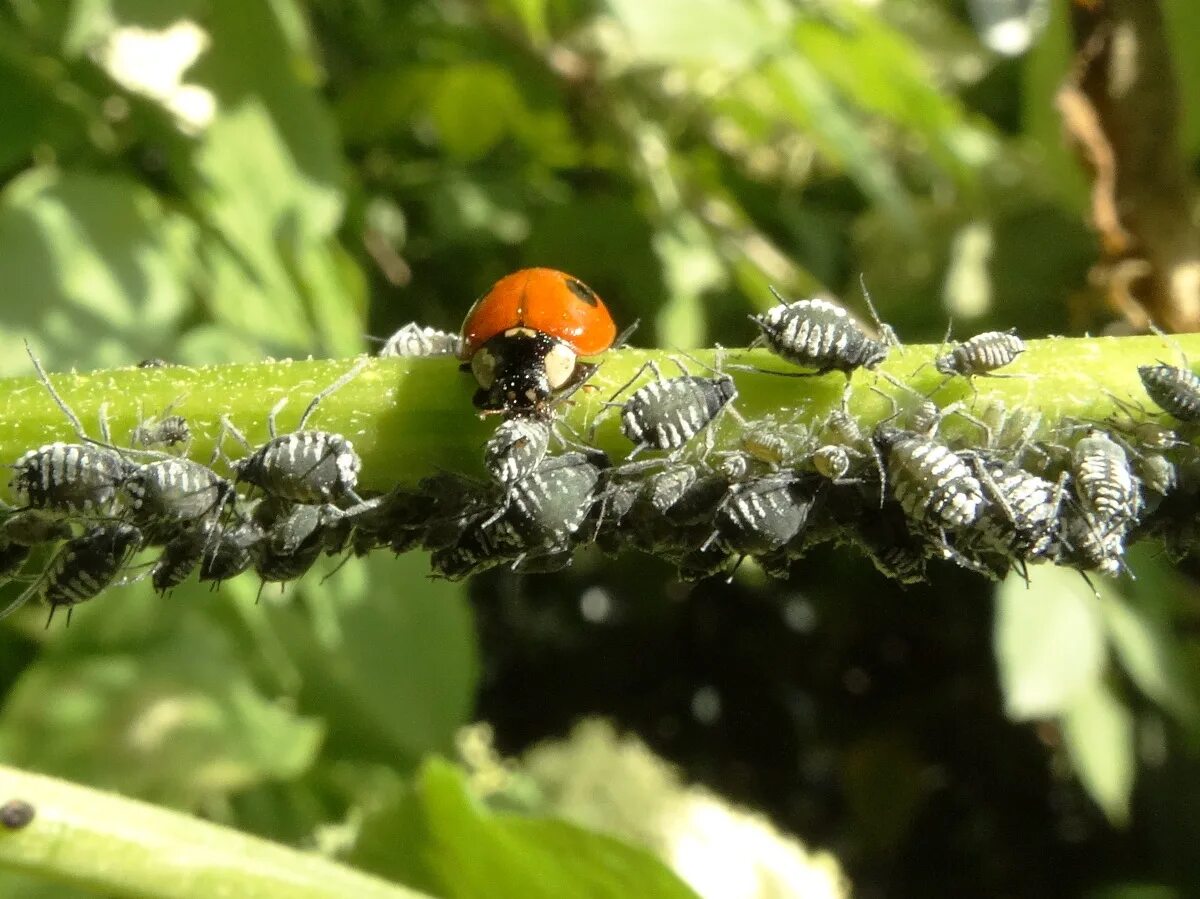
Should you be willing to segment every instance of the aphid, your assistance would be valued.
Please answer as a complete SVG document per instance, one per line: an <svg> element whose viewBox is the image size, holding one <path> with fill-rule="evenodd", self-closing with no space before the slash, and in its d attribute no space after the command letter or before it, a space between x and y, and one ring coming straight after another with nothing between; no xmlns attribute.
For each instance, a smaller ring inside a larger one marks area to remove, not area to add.
<svg viewBox="0 0 1200 899"><path fill-rule="evenodd" d="M216 531L221 527L214 520L205 520L191 527L182 528L165 544L162 552L152 568L151 579L154 590L163 596L184 581L198 567L206 551L217 545Z"/></svg>
<svg viewBox="0 0 1200 899"><path fill-rule="evenodd" d="M319 504L348 498L355 503L363 502L355 491L361 461L350 440L339 434L320 430L303 430L305 424L320 402L352 380L367 363L363 360L314 397L302 415L295 431L281 436L276 435L276 416L286 403L286 397L272 409L268 417L269 440L245 457L230 463L237 480L258 487L269 496L303 504ZM222 430L229 430L248 448L246 438L226 419Z"/></svg>
<svg viewBox="0 0 1200 899"><path fill-rule="evenodd" d="M530 412L544 415L551 404L581 385L594 371L597 365L580 361L580 357L594 357L609 349L617 338L615 323L601 299L586 284L571 276L545 267L520 270L501 279L470 309L462 327L459 356L464 370L472 371L479 385L473 403L484 412Z"/></svg>
<svg viewBox="0 0 1200 899"><path fill-rule="evenodd" d="M484 466L495 481L504 486L508 486L527 476L540 465L548 450L552 426L544 419L527 416L516 416L506 420L497 427L486 443L484 453Z"/></svg>
<svg viewBox="0 0 1200 899"><path fill-rule="evenodd" d="M1084 569L1093 569L1109 576L1117 577L1125 566L1124 557L1124 526L1102 533L1091 515L1069 515L1062 530L1061 543L1056 557L1057 561L1069 563Z"/></svg>
<svg viewBox="0 0 1200 899"><path fill-rule="evenodd" d="M433 576L452 581L457 581L469 576L497 566L505 560L498 556L484 543L482 534L478 528L470 528L460 533L459 539L449 545L433 551L430 555L430 563Z"/></svg>
<svg viewBox="0 0 1200 899"><path fill-rule="evenodd" d="M0 537L15 544L29 547L43 543L54 542L70 539L74 533L69 522L56 515L34 508L13 511L6 517L0 527Z"/></svg>
<svg viewBox="0 0 1200 899"><path fill-rule="evenodd" d="M516 544L528 548L561 548L577 532L588 516L594 501L600 470L583 453L566 453L546 459L530 475L510 487L508 510L497 523L497 532L511 534Z"/></svg>
<svg viewBox="0 0 1200 899"><path fill-rule="evenodd" d="M843 307L825 296L789 303L775 289L770 288L780 303L760 315L750 317L762 332L749 346L764 345L778 357L797 366L814 369L813 376L837 370L849 375L858 368L874 369L886 358L891 340L890 329L885 329L885 342L872 338L860 327ZM777 372L798 377L796 373Z"/></svg>
<svg viewBox="0 0 1200 899"><path fill-rule="evenodd" d="M936 439L884 425L876 433L876 439L882 451L894 497L912 520L939 528L964 528L974 523L982 512L985 502L980 483L964 460L951 449Z"/></svg>
<svg viewBox="0 0 1200 899"><path fill-rule="evenodd" d="M47 626L58 608L64 606L68 607L68 625L73 607L95 597L115 582L131 556L142 546L142 535L138 528L122 522L109 522L91 528L85 533L64 543L40 577L0 614L0 618L7 616L38 592L51 609Z"/></svg>
<svg viewBox="0 0 1200 899"><path fill-rule="evenodd" d="M980 463L975 467L985 492L992 504L980 524L980 530L994 546L1021 561L1049 556L1055 548L1061 524L1061 512L1068 476L1065 471L1055 483L1012 465L996 462Z"/></svg>
<svg viewBox="0 0 1200 899"><path fill-rule="evenodd" d="M201 463L181 458L170 458L147 463L136 467L123 483L121 489L133 521L145 532L147 542L159 542L157 533L216 514L234 498L232 483Z"/></svg>
<svg viewBox="0 0 1200 899"><path fill-rule="evenodd" d="M1153 365L1138 366L1138 373L1146 392L1154 403L1180 421L1189 422L1200 421L1200 377L1188 369L1161 363Z"/></svg>
<svg viewBox="0 0 1200 899"><path fill-rule="evenodd" d="M728 574L732 560L729 551L714 543L704 547L691 549L676 559L677 575L681 582L695 582L710 577Z"/></svg>
<svg viewBox="0 0 1200 899"><path fill-rule="evenodd" d="M138 362L136 367L142 369L150 369L167 367L172 364L163 359L155 357L142 360Z"/></svg>
<svg viewBox="0 0 1200 899"><path fill-rule="evenodd" d="M1026 345L1013 328L1007 331L991 331L978 334L936 358L934 365L938 372L949 376L958 375L963 377L994 376L994 371L1011 363L1026 350Z"/></svg>
<svg viewBox="0 0 1200 899"><path fill-rule="evenodd" d="M821 439L827 441L813 452L811 462L817 472L833 482L839 484L856 482L858 478L849 474L853 464L870 458L875 465L879 488L879 502L882 503L886 490L885 467L877 445L861 428L856 420L847 409L843 397L843 406L829 414L821 429Z"/></svg>
<svg viewBox="0 0 1200 899"><path fill-rule="evenodd" d="M18 830L27 826L33 821L36 814L36 809L32 804L24 800L15 798L5 801L0 807L0 825L9 830Z"/></svg>
<svg viewBox="0 0 1200 899"><path fill-rule="evenodd" d="M1085 515L1102 536L1121 530L1140 513L1142 507L1141 492L1125 451L1119 444L1102 431L1094 430L1075 444L1072 453L1072 471L1074 492Z"/></svg>
<svg viewBox="0 0 1200 899"><path fill-rule="evenodd" d="M1191 370L1191 366L1181 347L1152 323L1150 328L1165 341L1173 344L1181 357L1182 367L1173 366L1159 361L1156 365L1138 366L1139 376L1147 393L1156 404L1182 422L1200 422L1200 377Z"/></svg>
<svg viewBox="0 0 1200 899"><path fill-rule="evenodd" d="M925 582L927 561L924 543L909 528L901 510L896 504L888 504L874 514L863 516L854 532L854 540L867 554L875 568L886 577L906 586Z"/></svg>
<svg viewBox="0 0 1200 899"><path fill-rule="evenodd" d="M739 393L731 376L720 374L710 377L685 374L665 379L652 360L640 369L629 382L613 395L618 395L647 368L655 375L654 379L639 388L622 404L620 415L622 433L635 445L628 458L632 458L646 448L668 451L679 449L708 427Z"/></svg>
<svg viewBox="0 0 1200 899"><path fill-rule="evenodd" d="M811 464L818 474L835 484L844 484L858 482L857 478L846 478L851 466L851 460L847 447L831 444L816 448L811 456Z"/></svg>
<svg viewBox="0 0 1200 899"><path fill-rule="evenodd" d="M130 439L133 445L148 448L158 446L172 446L191 443L191 430L187 419L180 415L168 415L161 419L144 422L131 430Z"/></svg>
<svg viewBox="0 0 1200 899"><path fill-rule="evenodd" d="M29 508L66 513L106 515L112 512L120 485L133 467L116 452L99 446L55 442L24 453L12 466L14 473L8 487L18 503Z"/></svg>
<svg viewBox="0 0 1200 899"><path fill-rule="evenodd" d="M214 582L214 586L246 571L253 565L258 549L265 537L263 527L251 520L243 520L231 525L220 526L216 539L204 553L200 561L198 578L202 582Z"/></svg>
<svg viewBox="0 0 1200 899"><path fill-rule="evenodd" d="M399 329L384 342L377 355L381 357L412 357L459 356L461 343L460 335L427 326L422 326L415 322L410 322Z"/></svg>
<svg viewBox="0 0 1200 899"><path fill-rule="evenodd" d="M774 470L790 463L796 451L797 441L790 439L785 430L769 419L748 424L739 437L739 447L748 456Z"/></svg>
<svg viewBox="0 0 1200 899"><path fill-rule="evenodd" d="M768 476L744 483L732 485L716 512L715 522L716 530L705 545L710 544L715 539L730 552L741 554L763 553L779 548L797 536L805 525L813 503L812 495L793 475L781 474Z"/></svg>
<svg viewBox="0 0 1200 899"><path fill-rule="evenodd" d="M288 582L299 578L309 570L329 544L329 528L337 522L340 510L331 505L296 504L283 507L277 517L269 521L265 537L259 545L254 568L264 582Z"/></svg>

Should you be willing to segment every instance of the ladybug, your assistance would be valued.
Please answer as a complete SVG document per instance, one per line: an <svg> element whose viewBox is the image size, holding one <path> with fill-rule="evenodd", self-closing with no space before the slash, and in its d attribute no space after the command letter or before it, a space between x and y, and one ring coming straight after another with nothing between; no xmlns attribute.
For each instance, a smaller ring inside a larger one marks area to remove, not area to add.
<svg viewBox="0 0 1200 899"><path fill-rule="evenodd" d="M460 356L463 371L472 371L479 385L473 403L483 412L544 413L552 397L570 394L596 370L596 364L580 361L580 357L597 356L613 346L617 333L615 324L602 299L583 282L563 272L546 268L529 268L512 273L499 280L470 310L462 326Z"/></svg>

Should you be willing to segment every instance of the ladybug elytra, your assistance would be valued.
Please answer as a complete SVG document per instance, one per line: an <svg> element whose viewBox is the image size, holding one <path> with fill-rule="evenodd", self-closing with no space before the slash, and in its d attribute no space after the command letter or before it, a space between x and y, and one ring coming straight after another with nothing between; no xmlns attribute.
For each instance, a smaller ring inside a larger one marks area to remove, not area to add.
<svg viewBox="0 0 1200 899"><path fill-rule="evenodd" d="M571 392L590 376L597 366L579 359L597 355L610 348L617 336L614 321L600 297L583 282L567 274L546 267L519 270L499 280L470 310L462 327L460 357L463 369L472 371L479 385L473 403L484 412L543 412L551 398Z"/></svg>

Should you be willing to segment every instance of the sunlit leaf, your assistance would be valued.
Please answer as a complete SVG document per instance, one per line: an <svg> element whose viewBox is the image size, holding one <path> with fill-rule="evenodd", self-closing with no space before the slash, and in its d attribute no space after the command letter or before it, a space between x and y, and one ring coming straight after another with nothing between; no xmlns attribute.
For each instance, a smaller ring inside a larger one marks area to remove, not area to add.
<svg viewBox="0 0 1200 899"><path fill-rule="evenodd" d="M1075 770L1083 786L1112 822L1123 823L1128 819L1130 798L1136 769L1133 719L1129 711L1102 681L1095 681L1071 697L1064 710L1062 721L1064 738Z"/></svg>
<svg viewBox="0 0 1200 899"><path fill-rule="evenodd" d="M1017 575L1010 575L998 589L994 642L1007 715L1016 720L1054 716L1073 704L1077 695L1094 689L1105 668L1106 650L1104 623L1096 598L1078 573L1049 566L1031 566L1029 587Z"/></svg>
<svg viewBox="0 0 1200 899"><path fill-rule="evenodd" d="M757 0L735 3L718 0L608 0L608 6L624 27L628 38L627 50L635 64L657 65L678 64L740 68L749 64L767 47L779 43L777 27Z"/></svg>

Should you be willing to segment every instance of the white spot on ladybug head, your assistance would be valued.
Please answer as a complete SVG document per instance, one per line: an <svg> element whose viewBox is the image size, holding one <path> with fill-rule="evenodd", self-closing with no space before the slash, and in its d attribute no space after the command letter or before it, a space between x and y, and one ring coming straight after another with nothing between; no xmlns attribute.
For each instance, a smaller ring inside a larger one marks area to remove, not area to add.
<svg viewBox="0 0 1200 899"><path fill-rule="evenodd" d="M471 360L471 370L481 387L487 389L491 387L495 380L496 358L490 351L485 348L476 352Z"/></svg>
<svg viewBox="0 0 1200 899"><path fill-rule="evenodd" d="M558 390L562 388L568 383L575 372L577 363L577 355L571 347L564 343L557 343L547 352L543 362L549 387L553 390Z"/></svg>

